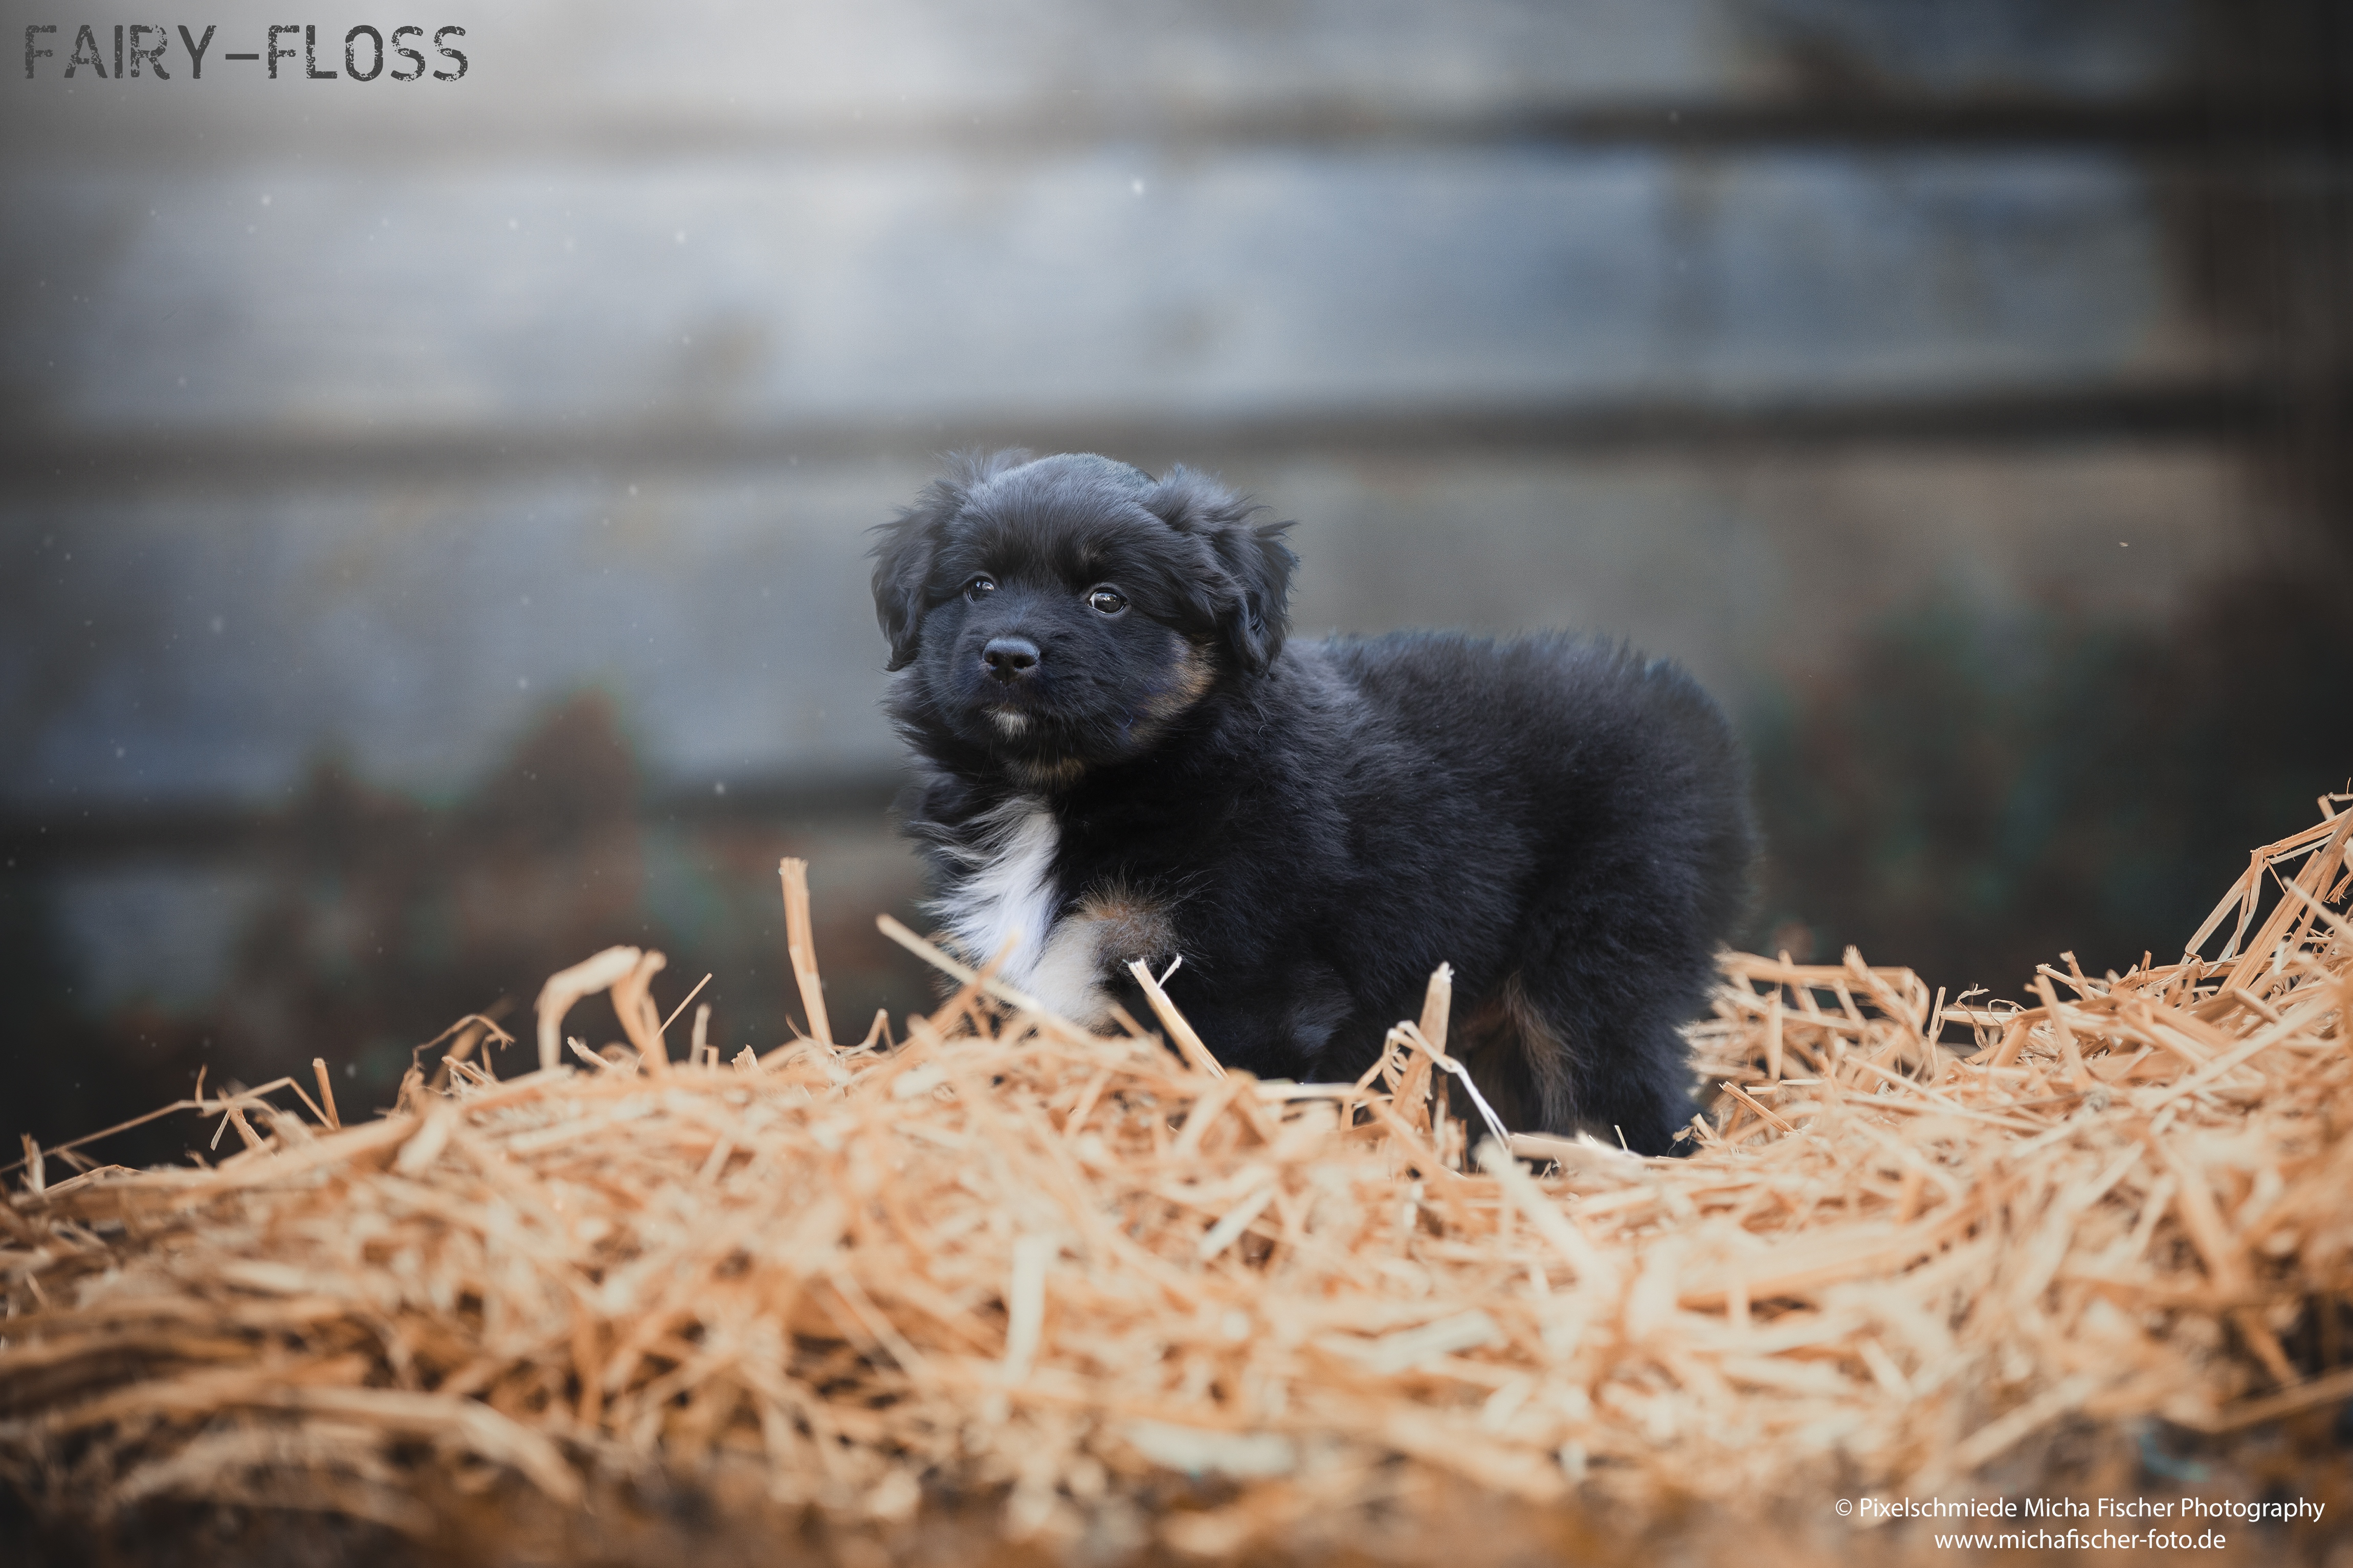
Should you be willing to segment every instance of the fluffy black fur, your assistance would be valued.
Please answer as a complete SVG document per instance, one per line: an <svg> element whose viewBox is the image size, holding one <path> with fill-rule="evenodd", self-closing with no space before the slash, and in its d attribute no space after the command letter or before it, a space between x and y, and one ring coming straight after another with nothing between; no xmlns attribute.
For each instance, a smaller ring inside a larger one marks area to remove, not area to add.
<svg viewBox="0 0 2353 1568"><path fill-rule="evenodd" d="M1277 525L1207 478L1178 467L1160 479L1096 455L972 458L880 531L873 590L896 677L891 712L916 758L903 817L926 854L942 918L976 961L1018 933L1006 974L1076 1016L1103 1021L1113 1001L1145 1017L1124 963L1184 961L1166 988L1221 1060L1269 1077L1353 1079L1370 1064L1389 1025L1418 1014L1429 974L1442 961L1455 969L1454 1042L1488 1099L1514 1130L1618 1129L1637 1152L1669 1152L1694 1111L1680 1026L1701 1008L1716 950L1743 909L1753 848L1742 763L1718 709L1681 669L1609 643L1549 634L1500 643L1431 632L1286 644L1286 598L1294 559Z"/></svg>

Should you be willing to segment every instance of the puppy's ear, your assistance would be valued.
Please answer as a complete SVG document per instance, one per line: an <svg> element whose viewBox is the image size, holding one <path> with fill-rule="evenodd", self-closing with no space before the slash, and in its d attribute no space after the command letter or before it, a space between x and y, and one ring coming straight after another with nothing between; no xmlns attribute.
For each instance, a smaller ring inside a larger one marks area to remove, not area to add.
<svg viewBox="0 0 2353 1568"><path fill-rule="evenodd" d="M1222 644L1240 668L1261 674L1279 654L1288 630L1288 589L1296 557L1282 537L1293 523L1252 521L1263 509L1207 477L1179 466L1142 498L1144 504L1180 534L1199 541L1211 561L1206 596Z"/></svg>
<svg viewBox="0 0 2353 1568"><path fill-rule="evenodd" d="M944 531L968 500L968 491L961 485L944 479L926 487L913 506L901 509L897 518L871 531L879 537L871 553L877 560L871 581L878 621L890 644L889 671L898 671L913 661L919 648L921 623L927 605L927 584Z"/></svg>
<svg viewBox="0 0 2353 1568"><path fill-rule="evenodd" d="M901 509L896 519L870 531L879 537L871 552L877 562L871 580L878 621L892 647L886 670L898 671L913 661L919 649L921 623L926 609L928 580L947 529L969 500L974 490L994 477L1029 459L1027 451L1013 449L992 454L958 453L950 459L954 473L927 486L913 506Z"/></svg>

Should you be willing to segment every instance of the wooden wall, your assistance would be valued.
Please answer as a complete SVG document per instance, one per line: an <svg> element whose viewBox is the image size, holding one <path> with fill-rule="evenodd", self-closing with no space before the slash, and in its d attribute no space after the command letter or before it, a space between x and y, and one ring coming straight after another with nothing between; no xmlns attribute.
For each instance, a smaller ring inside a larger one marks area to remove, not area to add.
<svg viewBox="0 0 2353 1568"><path fill-rule="evenodd" d="M956 447L1008 443L1210 467L1300 522L1302 628L1585 626L1684 659L1748 721L1853 668L1859 638L1929 604L2162 627L2221 577L2295 556L2341 517L2331 466L2348 361L2344 29L2327 5L1790 0L1093 5L1070 0L659 7L525 2L416 16L466 27L462 81L311 80L208 57L202 79L59 75L82 6L10 11L11 25L58 21L58 55L1 94L0 814L14 918L39 935L58 1007L214 1038L225 993L292 963L366 970L385 921L433 927L338 1026L422 1038L448 998L429 956L500 918L417 915L448 891L288 901L287 822L351 795L435 822L530 770L516 751L548 726L627 757L616 799L643 831L625 918L765 980L745 900L779 842L811 850L856 918L913 886L877 824L893 768L861 537ZM278 12L231 4L213 50L255 49ZM264 1056L299 1030L248 1019Z"/></svg>

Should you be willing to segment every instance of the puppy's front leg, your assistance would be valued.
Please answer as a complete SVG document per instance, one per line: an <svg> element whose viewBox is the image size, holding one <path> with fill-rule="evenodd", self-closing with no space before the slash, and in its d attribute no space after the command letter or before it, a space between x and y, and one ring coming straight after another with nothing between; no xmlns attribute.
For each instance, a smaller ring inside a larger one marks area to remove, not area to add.
<svg viewBox="0 0 2353 1568"><path fill-rule="evenodd" d="M1339 1044L1356 1013L1354 1001L1335 971L1312 961L1261 973L1212 975L1202 964L1182 964L1165 984L1166 995L1221 1064L1265 1077L1314 1080L1335 1076ZM1118 998L1133 1017L1148 1025L1155 1019L1141 988L1123 972ZM1345 1075L1352 1078L1363 1069L1361 1062Z"/></svg>

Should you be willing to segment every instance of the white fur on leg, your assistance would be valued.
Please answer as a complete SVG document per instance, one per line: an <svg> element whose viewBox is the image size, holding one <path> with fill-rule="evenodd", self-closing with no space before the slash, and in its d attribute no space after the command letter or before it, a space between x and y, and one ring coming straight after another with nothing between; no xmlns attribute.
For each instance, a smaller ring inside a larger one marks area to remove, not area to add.
<svg viewBox="0 0 2353 1568"><path fill-rule="evenodd" d="M1110 994L1099 983L1104 968L1101 922L1082 912L1064 917L1054 925L1023 988L1057 1016L1088 1028L1100 1028L1111 1023Z"/></svg>

